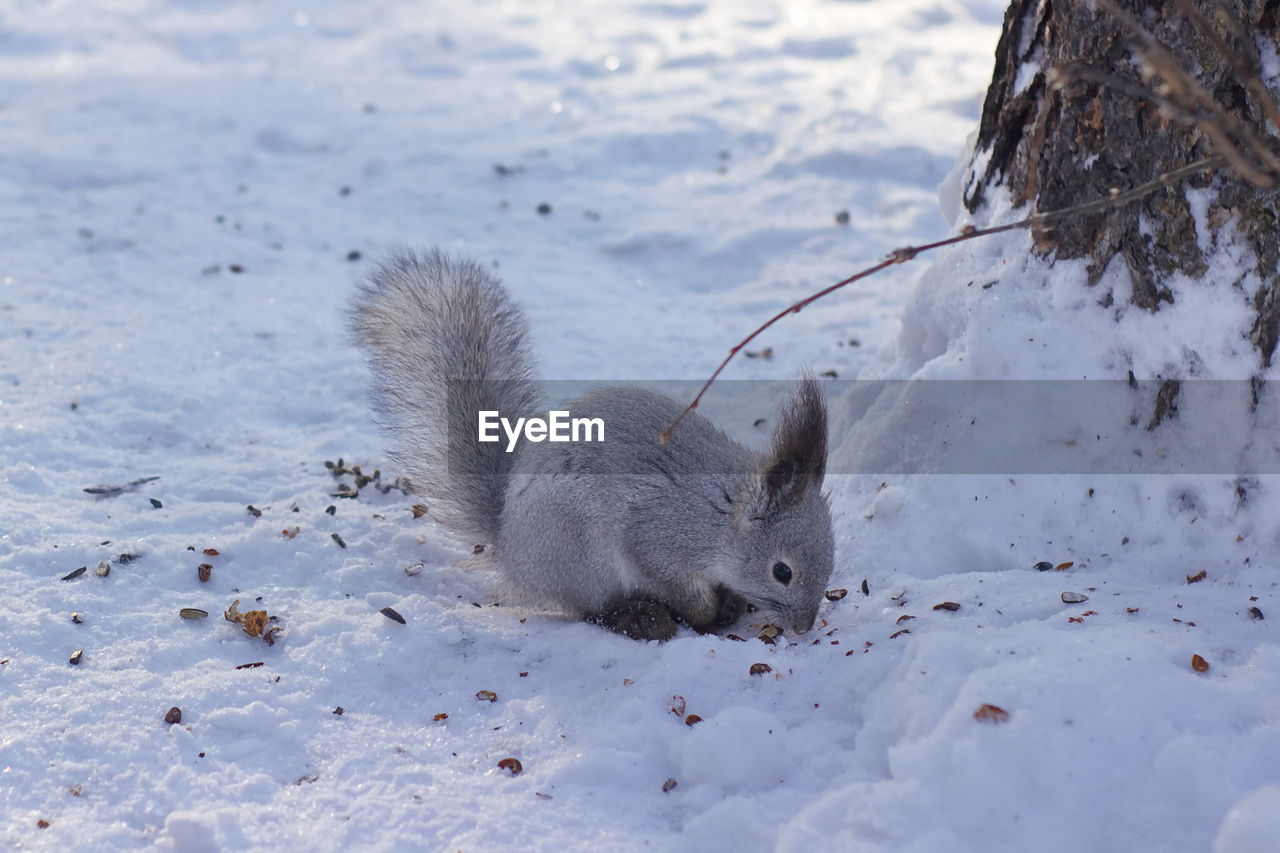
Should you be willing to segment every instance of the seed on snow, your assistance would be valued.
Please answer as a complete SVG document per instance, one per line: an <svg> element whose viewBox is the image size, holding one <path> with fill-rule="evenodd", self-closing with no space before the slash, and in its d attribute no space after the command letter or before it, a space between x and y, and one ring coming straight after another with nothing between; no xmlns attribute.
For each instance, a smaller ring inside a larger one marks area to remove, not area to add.
<svg viewBox="0 0 1280 853"><path fill-rule="evenodd" d="M1088 596L1080 593L1069 591L1065 591L1061 593L1060 598L1062 602L1068 604L1081 603L1088 600Z"/></svg>
<svg viewBox="0 0 1280 853"><path fill-rule="evenodd" d="M990 704L983 704L973 714L974 719L981 721L986 721L994 723L1000 723L1007 722L1010 717L1010 713L998 706Z"/></svg>

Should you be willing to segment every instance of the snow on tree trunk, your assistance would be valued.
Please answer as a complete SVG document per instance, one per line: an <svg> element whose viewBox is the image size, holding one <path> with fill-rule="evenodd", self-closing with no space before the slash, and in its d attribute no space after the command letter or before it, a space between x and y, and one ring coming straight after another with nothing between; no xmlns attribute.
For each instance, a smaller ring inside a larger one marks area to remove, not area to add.
<svg viewBox="0 0 1280 853"><path fill-rule="evenodd" d="M1066 63L1082 63L1140 84L1131 56L1133 39L1112 15L1091 3L1044 0L1013 0L1007 11L976 144L986 163L972 174L963 199L970 213L979 210L994 185L1004 186L1016 207L1030 202L1039 212L1065 208L1107 195L1109 189L1135 186L1211 153L1200 130L1173 122L1149 101L1135 99L1092 82L1076 82L1060 89L1049 86L1048 69ZM1169 278L1176 271L1198 280L1208 271L1211 251L1197 239L1197 227L1207 227L1209 247L1228 221L1254 257L1258 285L1253 293L1254 321L1248 333L1264 367L1271 363L1280 333L1280 196L1230 176L1211 181L1214 195L1198 224L1186 195L1179 192L1159 192L1138 203L1068 221L1036 235L1036 250L1060 258L1088 258L1088 285L1097 285L1107 265L1118 257L1130 275L1132 305L1152 311L1179 298ZM1230 65L1170 2L1125 1L1120 4L1141 21L1222 105L1260 131L1266 126L1259 98L1241 86ZM1225 5L1254 34L1274 82L1280 0L1231 0ZM1214 2L1196 1L1203 15L1213 20ZM1189 182L1192 186L1211 186L1208 176ZM1103 291L1097 297L1109 305L1116 295Z"/></svg>
<svg viewBox="0 0 1280 853"><path fill-rule="evenodd" d="M853 559L908 587L911 578L1011 570L1028 572L1035 563L1071 561L1088 582L1124 581L1152 589L1182 583L1201 568L1244 585L1274 574L1280 549L1280 477L1280 397L1273 379L1280 377L1280 191L1260 191L1227 168L1155 191L1140 202L1076 217L1034 233L1013 231L956 244L934 253L903 309L899 336L859 378L897 383L862 382L831 404L836 428L831 471L872 475L849 481ZM1102 198L1217 153L1196 129L1169 119L1149 101L1079 78L1056 90L1048 84L1053 67L1076 62L1149 89L1124 26L1093 1L1012 0L973 148L940 189L942 206L955 228L1000 224ZM1120 0L1221 104L1275 144L1256 96L1235 83L1229 65L1176 11L1177 4ZM1228 0L1256 38L1266 88L1280 96L1276 33L1280 0ZM939 550L954 557L939 565ZM1194 0L1206 16L1211 4Z"/></svg>

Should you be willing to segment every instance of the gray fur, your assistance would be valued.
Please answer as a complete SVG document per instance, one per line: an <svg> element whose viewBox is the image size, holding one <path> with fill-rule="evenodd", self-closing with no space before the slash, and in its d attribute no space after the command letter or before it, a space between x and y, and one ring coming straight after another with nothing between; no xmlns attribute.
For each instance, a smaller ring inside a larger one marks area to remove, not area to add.
<svg viewBox="0 0 1280 853"><path fill-rule="evenodd" d="M511 594L532 605L576 614L637 637L666 639L675 626L661 627L652 610L659 604L696 629L715 630L736 617L744 600L790 629L803 632L812 627L833 563L833 540L829 508L822 492L827 443L826 408L817 381L806 375L781 413L769 452L754 455L694 411L682 422L667 445L656 439L683 407L669 398L631 387L604 388L564 405L576 417L601 417L608 440L598 443L521 443L511 455L499 444L468 442L470 450L447 451L447 434L474 436L478 409L495 409L512 418L537 412L524 320L498 283L478 266L434 253L393 257L360 292L353 310L353 328L373 367L377 406L417 489L426 496L433 515L470 541L490 543ZM771 573L779 560L791 567L791 582L782 584ZM507 379L500 383L450 383L453 378Z"/></svg>

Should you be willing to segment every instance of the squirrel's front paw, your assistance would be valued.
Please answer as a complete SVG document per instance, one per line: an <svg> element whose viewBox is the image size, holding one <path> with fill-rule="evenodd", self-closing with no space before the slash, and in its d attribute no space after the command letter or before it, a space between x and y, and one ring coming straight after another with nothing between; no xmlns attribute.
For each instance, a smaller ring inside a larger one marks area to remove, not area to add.
<svg viewBox="0 0 1280 853"><path fill-rule="evenodd" d="M717 628L725 628L736 622L747 609L747 600L740 595L724 586L716 587L717 603L716 615L714 621Z"/></svg>
<svg viewBox="0 0 1280 853"><path fill-rule="evenodd" d="M677 630L677 623L669 608L658 602L646 599L626 599L604 611L590 620L608 629L634 639L665 641L674 636Z"/></svg>
<svg viewBox="0 0 1280 853"><path fill-rule="evenodd" d="M744 597L722 585L715 588L716 603L714 616L708 622L692 626L700 633L713 633L728 627L736 622L748 608L748 604Z"/></svg>

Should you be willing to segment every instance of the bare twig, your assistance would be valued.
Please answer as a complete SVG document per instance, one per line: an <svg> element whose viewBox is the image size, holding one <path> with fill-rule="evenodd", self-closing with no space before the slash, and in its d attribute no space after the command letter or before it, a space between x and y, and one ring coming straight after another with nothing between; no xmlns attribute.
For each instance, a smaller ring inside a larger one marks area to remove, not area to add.
<svg viewBox="0 0 1280 853"><path fill-rule="evenodd" d="M1194 116L1194 122L1210 139L1214 147L1242 177L1261 189L1271 189L1280 175L1280 162L1252 128L1222 107L1198 82L1180 67L1176 58L1137 20L1111 0L1097 0L1101 5L1127 28L1136 41L1136 49L1150 72L1161 77L1166 99L1179 105L1185 113ZM1224 58L1231 62L1233 54L1220 39L1216 39ZM1208 22L1198 16L1192 19L1193 26L1209 28ZM1246 153L1255 158L1252 163Z"/></svg>
<svg viewBox="0 0 1280 853"><path fill-rule="evenodd" d="M731 349L693 399L659 437L665 444L681 421L698 406L704 395L739 351L785 316L793 314L833 292L894 265L910 261L924 252L980 237L1021 228L1040 226L1136 201L1163 187L1168 187L1197 172L1229 167L1250 183L1261 189L1273 189L1280 180L1280 157L1249 124L1229 112L1210 95L1198 81L1181 68L1176 59L1142 24L1111 0L1098 0L1099 4L1124 24L1136 41L1136 49L1148 73L1161 79L1161 85L1153 91L1117 75L1080 65L1061 66L1050 71L1050 83L1057 88L1076 80L1086 80L1155 104L1175 118L1199 128L1208 137L1216 154L1176 169L1128 191L1112 190L1109 196L1064 209L1035 214L1013 223L979 229L968 226L957 236L924 245L896 249L883 260L793 304L764 322ZM1179 7L1196 29L1232 67L1241 83L1257 96L1269 121L1280 131L1280 110L1261 80L1261 60L1247 28L1218 0L1218 13L1232 33L1236 45L1233 50L1189 0L1178 0Z"/></svg>
<svg viewBox="0 0 1280 853"><path fill-rule="evenodd" d="M1252 35L1239 19L1231 12L1221 0L1217 4L1219 14L1231 31L1235 41L1234 49L1228 46L1217 32L1189 0L1178 0L1180 10L1219 53L1230 61L1238 79L1257 97L1267 118L1276 129L1280 131L1280 108L1272 98L1261 79L1262 63Z"/></svg>
<svg viewBox="0 0 1280 853"><path fill-rule="evenodd" d="M1153 180L1125 191L1113 190L1109 196L1068 208L1042 213L1036 213L1015 222L984 228L964 227L959 235L919 246L911 246L895 249L879 262L796 302L771 317L735 345L703 385L693 400L658 437L663 444L669 441L674 430L689 413L696 409L706 392L736 355L754 339L787 315L797 313L814 302L840 289L892 266L910 261L925 252L985 236L1038 225L1047 225L1063 219L1126 204L1142 198L1163 187L1172 186L1189 176L1198 172L1220 168L1228 164L1225 158L1217 156L1197 161L1164 174Z"/></svg>

